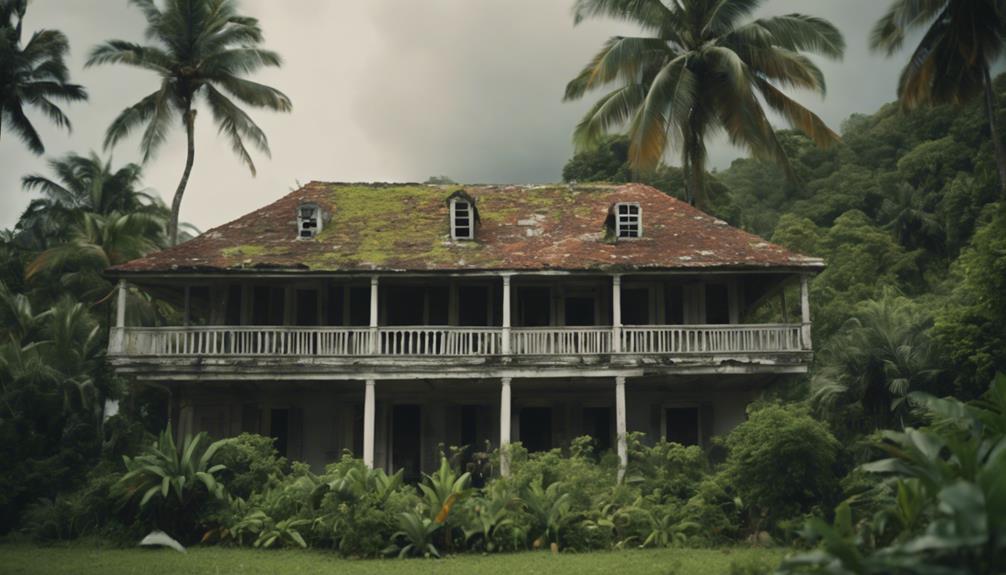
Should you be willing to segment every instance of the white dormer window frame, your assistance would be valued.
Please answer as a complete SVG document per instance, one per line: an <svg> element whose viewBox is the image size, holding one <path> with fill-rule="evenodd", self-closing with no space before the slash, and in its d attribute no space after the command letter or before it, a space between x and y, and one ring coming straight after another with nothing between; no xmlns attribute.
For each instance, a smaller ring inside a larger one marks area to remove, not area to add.
<svg viewBox="0 0 1006 575"><path fill-rule="evenodd" d="M320 206L312 203L298 205L297 212L297 238L303 240L312 239L320 233L323 225Z"/></svg>
<svg viewBox="0 0 1006 575"><path fill-rule="evenodd" d="M461 198L452 198L450 204L451 237L455 240L470 240L474 239L475 224L475 218L474 207L471 201Z"/></svg>
<svg viewBox="0 0 1006 575"><path fill-rule="evenodd" d="M638 202L620 202L615 204L615 230L617 239L634 239L642 237L643 231L642 209Z"/></svg>

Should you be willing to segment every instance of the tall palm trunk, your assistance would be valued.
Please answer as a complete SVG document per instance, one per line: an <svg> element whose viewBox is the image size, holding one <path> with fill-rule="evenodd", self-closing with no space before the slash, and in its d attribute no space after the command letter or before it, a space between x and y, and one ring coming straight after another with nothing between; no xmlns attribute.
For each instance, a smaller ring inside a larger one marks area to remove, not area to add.
<svg viewBox="0 0 1006 575"><path fill-rule="evenodd" d="M185 167L172 201L171 214L168 231L169 241L169 245L173 246L177 244L178 225L181 203L193 165L195 152L194 133L194 126L196 111L189 106L183 116L183 120L185 124L187 139L187 155Z"/></svg>
<svg viewBox="0 0 1006 575"><path fill-rule="evenodd" d="M993 141L995 160L997 168L1001 196L1003 200L1006 200L1006 152L998 129L997 110L995 92L994 86L990 74L987 62L983 67L984 81L984 91L986 108L992 141Z"/></svg>

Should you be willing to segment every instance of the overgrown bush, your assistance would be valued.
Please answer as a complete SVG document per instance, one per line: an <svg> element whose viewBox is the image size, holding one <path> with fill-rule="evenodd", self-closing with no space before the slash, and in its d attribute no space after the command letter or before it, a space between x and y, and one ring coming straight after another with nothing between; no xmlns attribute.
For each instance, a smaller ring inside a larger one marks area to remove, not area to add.
<svg viewBox="0 0 1006 575"><path fill-rule="evenodd" d="M246 499L256 491L262 491L271 487L281 480L284 472L288 465L285 458L280 457L274 446L274 439L255 434L243 433L235 437L222 440L214 461L226 467L220 473L220 479L226 486L231 495Z"/></svg>
<svg viewBox="0 0 1006 575"><path fill-rule="evenodd" d="M841 446L824 423L814 419L803 406L771 404L750 410L748 419L724 438L723 443L728 450L728 456L719 472L722 476L720 483L727 495L732 489L747 517L749 531L753 534L778 529L780 521L830 507L839 497L839 487Z"/></svg>

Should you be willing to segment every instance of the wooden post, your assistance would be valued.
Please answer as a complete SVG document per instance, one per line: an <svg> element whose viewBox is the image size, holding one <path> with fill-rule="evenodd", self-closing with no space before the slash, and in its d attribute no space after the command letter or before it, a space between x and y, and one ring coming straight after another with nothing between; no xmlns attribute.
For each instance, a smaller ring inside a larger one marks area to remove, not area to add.
<svg viewBox="0 0 1006 575"><path fill-rule="evenodd" d="M509 457L508 448L511 438L511 377L502 377L501 382L500 421L500 474L505 477L509 475Z"/></svg>
<svg viewBox="0 0 1006 575"><path fill-rule="evenodd" d="M377 355L379 351L378 326L378 300L379 292L378 287L379 283L378 276L371 276L370 313L370 349L372 355Z"/></svg>
<svg viewBox="0 0 1006 575"><path fill-rule="evenodd" d="M364 419L363 430L363 458L365 463L369 468L373 468L374 464L375 440L375 380L369 378L365 383Z"/></svg>
<svg viewBox="0 0 1006 575"><path fill-rule="evenodd" d="M615 381L616 416L617 450L619 459L618 482L623 480L628 460L626 429L626 409L625 386L625 376L616 376Z"/></svg>
<svg viewBox="0 0 1006 575"><path fill-rule="evenodd" d="M622 324L621 311L621 275L614 275L612 278L612 351L619 354L622 350L621 331Z"/></svg>
<svg viewBox="0 0 1006 575"><path fill-rule="evenodd" d="M811 330L811 321L809 295L809 279L807 274L801 274L801 313L802 327L801 332L803 343L803 349L809 350L812 349Z"/></svg>
<svg viewBox="0 0 1006 575"><path fill-rule="evenodd" d="M502 331L501 351L504 356L511 354L511 276L505 273L502 277L503 284L502 295L502 317L501 319Z"/></svg>

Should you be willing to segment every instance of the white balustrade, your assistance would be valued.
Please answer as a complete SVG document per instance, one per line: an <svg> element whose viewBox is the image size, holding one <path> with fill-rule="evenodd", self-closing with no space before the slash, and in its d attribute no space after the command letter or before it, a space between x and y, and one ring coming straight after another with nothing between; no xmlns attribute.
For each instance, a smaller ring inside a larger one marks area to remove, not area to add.
<svg viewBox="0 0 1006 575"><path fill-rule="evenodd" d="M630 354L677 354L700 353L745 353L801 351L804 347L801 338L801 326L772 324L760 325L742 325L630 326L622 328L622 352Z"/></svg>
<svg viewBox="0 0 1006 575"><path fill-rule="evenodd" d="M514 328L511 333L511 350L513 354L524 355L560 355L605 354L612 353L612 329L608 327L548 327L546 328Z"/></svg>
<svg viewBox="0 0 1006 575"><path fill-rule="evenodd" d="M373 331L369 328L266 326L222 326L216 327L190 326L185 327L136 328L130 327L118 328L109 350L111 355L144 356L363 356L376 355L395 356L503 356L503 329L496 327L467 327L441 326L403 327L382 326ZM809 342L802 341L801 324L768 324L764 325L684 325L621 326L620 335L621 354L672 354L789 352L809 349ZM605 326L595 327L568 327L514 328L510 330L510 355L597 355L614 353L613 328ZM371 339L375 332L377 340L375 347Z"/></svg>

